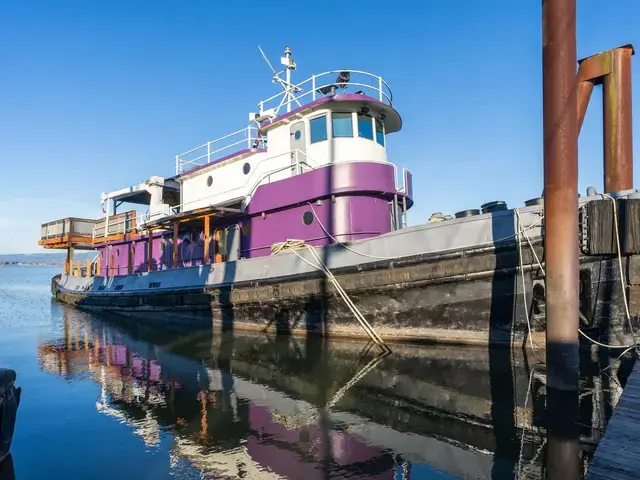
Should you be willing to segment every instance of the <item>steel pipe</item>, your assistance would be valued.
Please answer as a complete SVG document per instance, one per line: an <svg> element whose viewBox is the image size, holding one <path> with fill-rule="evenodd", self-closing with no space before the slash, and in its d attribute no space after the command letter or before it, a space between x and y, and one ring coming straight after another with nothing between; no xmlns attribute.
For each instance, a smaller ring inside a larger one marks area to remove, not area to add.
<svg viewBox="0 0 640 480"><path fill-rule="evenodd" d="M576 0L542 0L543 26L543 104L545 239L547 327L547 386L567 391L578 389L579 264L578 235L578 179L577 136L578 132L576 74Z"/></svg>

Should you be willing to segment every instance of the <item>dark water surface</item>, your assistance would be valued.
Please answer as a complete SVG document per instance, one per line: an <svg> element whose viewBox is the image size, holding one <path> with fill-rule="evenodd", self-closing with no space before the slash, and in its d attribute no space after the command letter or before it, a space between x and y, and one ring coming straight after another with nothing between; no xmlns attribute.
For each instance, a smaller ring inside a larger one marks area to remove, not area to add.
<svg viewBox="0 0 640 480"><path fill-rule="evenodd" d="M64 478L102 479L227 478L268 479L364 478L391 479L511 478L519 471L522 478L544 478L547 438L544 427L544 371L533 367L535 360L506 350L492 353L480 348L394 347L393 354L383 359L372 345L229 332L221 336L208 331L185 332L176 328L86 314L51 300L49 285L56 268L24 267L0 267L0 365L16 369L23 393L11 455L17 479ZM586 358L576 433L553 441L583 473L620 390L616 378L604 379Z"/></svg>

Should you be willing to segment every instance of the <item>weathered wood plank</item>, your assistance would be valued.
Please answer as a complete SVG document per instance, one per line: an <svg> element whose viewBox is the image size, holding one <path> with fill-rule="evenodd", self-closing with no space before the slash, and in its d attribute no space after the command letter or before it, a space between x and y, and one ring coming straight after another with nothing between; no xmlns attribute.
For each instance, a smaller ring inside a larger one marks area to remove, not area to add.
<svg viewBox="0 0 640 480"><path fill-rule="evenodd" d="M636 479L640 477L640 363L636 363L618 403L608 424L604 436L599 443L588 470L587 479L592 480L608 479L609 480Z"/></svg>

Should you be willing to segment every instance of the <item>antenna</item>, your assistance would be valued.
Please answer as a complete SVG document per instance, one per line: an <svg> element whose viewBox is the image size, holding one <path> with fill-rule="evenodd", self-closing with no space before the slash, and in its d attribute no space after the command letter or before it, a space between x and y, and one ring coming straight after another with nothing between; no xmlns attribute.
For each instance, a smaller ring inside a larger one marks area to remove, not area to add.
<svg viewBox="0 0 640 480"><path fill-rule="evenodd" d="M274 75L274 76L278 76L278 74L275 69L272 65L269 60L260 46L261 45L257 45L258 48L263 58L269 67L272 71Z"/></svg>
<svg viewBox="0 0 640 480"><path fill-rule="evenodd" d="M296 99L295 93L302 92L301 88L296 86L291 83L291 72L297 68L295 62L291 57L291 50L290 46L286 45L284 55L280 60L281 64L286 68L283 71L277 72L260 46L259 44L257 46L263 58L273 73L272 81L275 83L279 83L284 89L284 94L282 99L275 111L276 114L286 101L287 112L291 112L291 106L294 101L300 106L301 106L300 102ZM281 73L286 73L286 79L282 79L280 76ZM261 110L260 114L262 114L262 104L261 106Z"/></svg>

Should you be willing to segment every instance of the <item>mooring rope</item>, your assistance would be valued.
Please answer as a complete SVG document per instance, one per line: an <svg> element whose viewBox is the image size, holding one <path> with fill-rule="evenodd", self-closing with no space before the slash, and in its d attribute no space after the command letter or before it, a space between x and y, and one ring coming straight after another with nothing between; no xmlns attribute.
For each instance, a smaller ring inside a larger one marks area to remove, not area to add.
<svg viewBox="0 0 640 480"><path fill-rule="evenodd" d="M606 194L602 194L603 197L609 198L612 202L614 218L614 227L618 253L618 261L620 272L620 277L621 287L627 322L634 341L633 345L614 345L602 343L592 338L579 328L578 332L591 342L602 347L615 349L622 348L626 349L621 356L630 350L637 347L637 341L635 331L632 324L631 317L626 294L626 285L622 263L622 258L619 234L619 227L617 219L617 211L616 202L614 198ZM525 231L521 230L521 225L519 212L517 208L514 211L518 219L518 225L519 231L525 236L534 257L543 276L546 276L546 272L528 236ZM522 277L523 289L523 297L525 305L525 310L529 331L529 335L531 335L531 328L528 315L528 306L526 300L526 290L520 241L519 243L520 253L520 268ZM580 318L586 322L588 321L583 314L579 311ZM531 341L531 347L533 351L533 344Z"/></svg>
<svg viewBox="0 0 640 480"><path fill-rule="evenodd" d="M311 245L307 245L304 240L294 239L276 243L271 248L272 256L283 251L290 251L300 258L304 262L314 268L324 273L325 275L334 286L336 290L352 313L375 344L379 346L384 351L391 352L391 350L379 335L374 328L366 319L345 291L336 278ZM316 265L305 258L297 251L306 248L317 263Z"/></svg>

